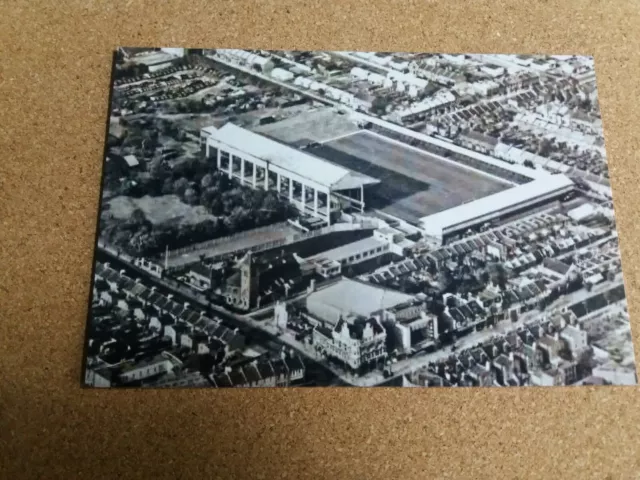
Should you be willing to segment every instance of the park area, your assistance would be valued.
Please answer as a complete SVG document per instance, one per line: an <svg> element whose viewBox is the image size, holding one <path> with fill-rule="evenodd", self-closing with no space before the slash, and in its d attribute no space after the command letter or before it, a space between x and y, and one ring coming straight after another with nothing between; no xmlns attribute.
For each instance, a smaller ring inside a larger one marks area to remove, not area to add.
<svg viewBox="0 0 640 480"><path fill-rule="evenodd" d="M184 203L176 194L155 197L147 196L136 198L121 196L113 198L104 204L104 214L118 220L125 221L131 219L136 210L141 210L145 217L153 226L164 225L194 225L209 220L216 220L215 216L207 212L206 208L200 205L194 206Z"/></svg>
<svg viewBox="0 0 640 480"><path fill-rule="evenodd" d="M131 255L142 256L154 256L168 249L175 250L263 227L267 229L274 225L279 225L296 216L297 210L274 193L239 185L224 174L217 172L205 174L192 164L187 172L190 178L180 177L174 180L162 172L156 181L166 177L164 183L169 193L158 195L119 195L103 200L100 219L100 239L107 245L121 249ZM256 241L271 241L269 234L257 235ZM277 232L276 237L281 236L283 232Z"/></svg>
<svg viewBox="0 0 640 480"><path fill-rule="evenodd" d="M310 150L314 154L355 171L377 178L382 182L366 193L366 202L368 207L379 209L389 214L413 223L417 222L419 218L463 204L508 189L510 185L477 171L438 158L428 153L420 151L385 138L371 132L364 130L329 141Z"/></svg>

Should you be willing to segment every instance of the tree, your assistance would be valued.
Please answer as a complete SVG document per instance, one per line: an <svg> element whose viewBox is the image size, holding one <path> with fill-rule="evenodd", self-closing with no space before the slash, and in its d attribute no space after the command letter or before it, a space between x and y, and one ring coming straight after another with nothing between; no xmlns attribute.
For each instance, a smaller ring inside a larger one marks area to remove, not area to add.
<svg viewBox="0 0 640 480"><path fill-rule="evenodd" d="M226 217L225 222L231 234L240 230L247 221L248 217L248 212L244 208L240 206L236 206L231 213L231 214Z"/></svg>
<svg viewBox="0 0 640 480"><path fill-rule="evenodd" d="M218 196L214 196L208 204L209 210L212 214L217 216L222 215L224 207L223 203L220 197Z"/></svg>
<svg viewBox="0 0 640 480"><path fill-rule="evenodd" d="M209 187L213 184L214 180L213 175L209 173L207 173L202 178L200 183L202 188L205 189Z"/></svg>
<svg viewBox="0 0 640 480"><path fill-rule="evenodd" d="M230 187L232 185L230 180L228 177L228 175L220 171L217 171L215 175L215 183L217 187L220 192L226 192Z"/></svg>
<svg viewBox="0 0 640 480"><path fill-rule="evenodd" d="M187 188L184 194L184 199L187 204L194 205L198 204L199 200L199 196L194 188L188 187L190 188Z"/></svg>
<svg viewBox="0 0 640 480"><path fill-rule="evenodd" d="M216 186L210 186L206 188L203 187L201 194L201 199L200 203L205 207L210 209L211 204L215 199L220 197L220 192Z"/></svg>
<svg viewBox="0 0 640 480"><path fill-rule="evenodd" d="M149 172L152 178L159 179L164 179L167 173L162 156L158 152L150 163L149 168Z"/></svg>
<svg viewBox="0 0 640 480"><path fill-rule="evenodd" d="M262 204L262 208L267 211L278 212L276 211L280 210L281 205L277 197L271 192L264 197L264 199Z"/></svg>
<svg viewBox="0 0 640 480"><path fill-rule="evenodd" d="M137 209L134 209L131 215L130 219L133 224L140 225L145 224L147 220L145 213L139 208L135 208Z"/></svg>
<svg viewBox="0 0 640 480"><path fill-rule="evenodd" d="M382 114L386 113L386 110L390 103L389 98L378 96L373 99L371 109L374 114Z"/></svg>
<svg viewBox="0 0 640 480"><path fill-rule="evenodd" d="M538 155L542 156L543 157L547 157L551 154L552 146L552 142L548 139L544 138L540 144L538 151Z"/></svg>
<svg viewBox="0 0 640 480"><path fill-rule="evenodd" d="M580 103L581 108L587 111L589 111L592 109L593 105L591 99L588 97L587 97Z"/></svg>
<svg viewBox="0 0 640 480"><path fill-rule="evenodd" d="M534 163L530 160L528 159L524 161L524 166L530 168L535 168Z"/></svg>
<svg viewBox="0 0 640 480"><path fill-rule="evenodd" d="M161 194L163 195L167 195L173 193L173 188L174 183L172 179L168 176L164 181L161 190Z"/></svg>
<svg viewBox="0 0 640 480"><path fill-rule="evenodd" d="M173 186L173 193L181 197L183 196L185 192L189 185L189 183L187 179L183 177L181 177L174 181Z"/></svg>

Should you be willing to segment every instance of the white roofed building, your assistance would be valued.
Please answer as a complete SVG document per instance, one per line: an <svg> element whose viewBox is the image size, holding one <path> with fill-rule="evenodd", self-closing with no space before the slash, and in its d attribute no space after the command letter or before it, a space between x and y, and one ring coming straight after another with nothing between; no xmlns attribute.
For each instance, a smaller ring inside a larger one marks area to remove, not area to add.
<svg viewBox="0 0 640 480"><path fill-rule="evenodd" d="M367 79L370 74L370 72L362 68L358 67L353 67L350 72L350 75L356 79L361 80L367 80Z"/></svg>
<svg viewBox="0 0 640 480"><path fill-rule="evenodd" d="M271 77L277 80L286 82L289 81L293 80L293 79L295 75L289 71L281 68L275 68L270 72Z"/></svg>
<svg viewBox="0 0 640 480"><path fill-rule="evenodd" d="M400 81L408 85L412 85L420 90L424 90L429 84L428 80L420 78L412 73L405 73L397 71L387 71L387 77L395 81Z"/></svg>
<svg viewBox="0 0 640 480"><path fill-rule="evenodd" d="M411 296L397 291L380 288L370 284L347 278L343 278L338 282L326 288L317 291L308 296L306 300L306 307L310 314L319 319L330 324L336 324L340 317L356 316L361 317L369 317L375 312L392 308L399 305L409 303L415 299Z"/></svg>
<svg viewBox="0 0 640 480"><path fill-rule="evenodd" d="M420 225L425 235L443 241L445 237L454 235L509 214L553 200L574 190L575 185L571 179L564 175L558 174L524 184L462 205L421 218Z"/></svg>
<svg viewBox="0 0 640 480"><path fill-rule="evenodd" d="M353 207L364 211L364 187L379 183L379 180L348 169L306 152L227 122L222 128L208 127L201 130L201 141L205 146L206 157L216 162L217 168L244 184L273 191L286 198L302 213L312 215L325 220L330 224L332 215L337 214L345 207ZM355 196L350 196L348 191L356 191Z"/></svg>
<svg viewBox="0 0 640 480"><path fill-rule="evenodd" d="M597 213L597 209L593 204L589 203L585 203L567 212L567 215L574 221L578 223L589 219L593 217Z"/></svg>
<svg viewBox="0 0 640 480"><path fill-rule="evenodd" d="M316 271L322 275L329 276L324 272L327 270L335 275L340 273L350 266L384 255L390 251L390 244L372 237L368 237L330 250L322 252L307 259L309 261L316 265ZM339 267L337 270L333 267Z"/></svg>
<svg viewBox="0 0 640 480"><path fill-rule="evenodd" d="M177 57L181 57L185 56L185 48L161 48L162 51L175 56Z"/></svg>
<svg viewBox="0 0 640 480"><path fill-rule="evenodd" d="M270 58L255 54L245 50L235 49L216 49L217 54L230 60L252 68L255 68L265 73L269 73L274 67L274 63Z"/></svg>
<svg viewBox="0 0 640 480"><path fill-rule="evenodd" d="M129 167L135 167L139 165L139 162L136 156L134 155L128 155L124 156L124 158L125 161Z"/></svg>

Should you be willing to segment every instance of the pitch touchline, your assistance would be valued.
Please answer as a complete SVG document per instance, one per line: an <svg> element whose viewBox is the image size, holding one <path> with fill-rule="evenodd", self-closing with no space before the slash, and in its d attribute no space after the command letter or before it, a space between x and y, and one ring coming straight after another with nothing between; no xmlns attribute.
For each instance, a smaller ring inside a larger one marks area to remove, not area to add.
<svg viewBox="0 0 640 480"><path fill-rule="evenodd" d="M366 130L358 130L356 131L347 133L339 135L335 137L324 140L320 142L317 143L321 144L324 144L342 139L351 136L364 131Z"/></svg>
<svg viewBox="0 0 640 480"><path fill-rule="evenodd" d="M368 130L360 130L380 138L390 143L393 143L405 148L418 152L427 157L431 156L436 159L463 169L477 173L488 177L501 183L505 183L512 186L517 186L518 183L505 179L484 171L459 163L434 153L432 153L394 139L385 136L376 132Z"/></svg>

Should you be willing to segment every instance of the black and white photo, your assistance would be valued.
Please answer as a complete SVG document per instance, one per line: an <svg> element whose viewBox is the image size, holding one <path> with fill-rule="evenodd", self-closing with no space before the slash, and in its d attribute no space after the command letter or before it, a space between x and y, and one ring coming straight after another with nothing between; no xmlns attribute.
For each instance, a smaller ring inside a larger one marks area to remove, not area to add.
<svg viewBox="0 0 640 480"><path fill-rule="evenodd" d="M593 58L567 55L441 54L122 47L115 51L85 353L84 384L95 387L496 386L633 385L637 378Z"/></svg>

